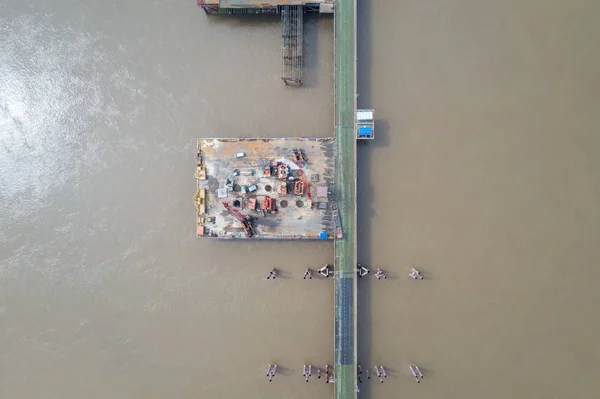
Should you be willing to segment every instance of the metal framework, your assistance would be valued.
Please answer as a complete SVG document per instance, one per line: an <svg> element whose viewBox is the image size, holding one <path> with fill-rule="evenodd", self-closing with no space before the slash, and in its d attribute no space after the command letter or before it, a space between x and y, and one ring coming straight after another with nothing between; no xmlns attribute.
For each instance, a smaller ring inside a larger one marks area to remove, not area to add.
<svg viewBox="0 0 600 399"><path fill-rule="evenodd" d="M303 6L281 6L282 33L282 80L286 85L291 84L299 85L302 83L303 71L302 65L303 39Z"/></svg>
<svg viewBox="0 0 600 399"><path fill-rule="evenodd" d="M219 4L207 4L206 0L197 0L197 6L203 9L204 10L206 14L211 14L218 13L219 11Z"/></svg>
<svg viewBox="0 0 600 399"><path fill-rule="evenodd" d="M313 3L309 2L303 3L300 5L285 5L279 3L287 3L284 1L278 1L274 0L262 2L258 1L244 4L222 4L222 2L217 0L197 0L197 5L201 8L208 14L225 14L229 15L238 14L266 14L281 13L283 8L288 7L294 7L298 6L303 7L303 12L322 12L321 5L323 3L317 2Z"/></svg>

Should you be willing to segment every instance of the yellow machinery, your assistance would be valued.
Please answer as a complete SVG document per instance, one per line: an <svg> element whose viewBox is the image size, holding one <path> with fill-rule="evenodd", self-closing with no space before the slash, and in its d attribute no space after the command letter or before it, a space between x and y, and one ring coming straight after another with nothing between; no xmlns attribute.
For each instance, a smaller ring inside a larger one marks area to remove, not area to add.
<svg viewBox="0 0 600 399"><path fill-rule="evenodd" d="M206 212L206 189L202 188L199 188L195 196L194 197L194 201L196 205L196 208L199 214L205 214Z"/></svg>

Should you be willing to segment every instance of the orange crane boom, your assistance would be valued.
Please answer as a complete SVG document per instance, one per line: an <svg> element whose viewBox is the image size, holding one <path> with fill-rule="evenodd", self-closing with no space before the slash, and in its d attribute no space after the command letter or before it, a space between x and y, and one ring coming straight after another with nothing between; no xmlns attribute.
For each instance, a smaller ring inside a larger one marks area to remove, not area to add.
<svg viewBox="0 0 600 399"><path fill-rule="evenodd" d="M226 210L235 218L242 223L242 225L246 234L248 238L252 238L254 236L254 232L252 227L249 222L248 218L241 214L237 209L233 208L228 204L224 202L222 203Z"/></svg>

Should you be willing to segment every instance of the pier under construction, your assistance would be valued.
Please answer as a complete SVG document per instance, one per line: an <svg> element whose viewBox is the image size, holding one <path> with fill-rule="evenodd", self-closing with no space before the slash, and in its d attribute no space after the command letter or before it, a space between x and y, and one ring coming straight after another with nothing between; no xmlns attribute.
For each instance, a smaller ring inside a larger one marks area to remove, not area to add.
<svg viewBox="0 0 600 399"><path fill-rule="evenodd" d="M356 84L356 0L198 0L198 5L208 14L253 14L272 13L281 14L282 24L282 79L284 83L300 85L302 81L303 16L305 12L334 13L335 83L334 105L335 109L333 151L332 156L334 172L332 196L328 199L335 204L329 208L336 214L343 233L335 236L334 249L334 399L355 399L358 393L357 340L357 247L356 222L357 138L373 138L373 122L372 109L367 120L361 120L359 134L357 121ZM244 223L244 216L238 216L239 222ZM205 170L206 175L210 176L211 170Z"/></svg>
<svg viewBox="0 0 600 399"><path fill-rule="evenodd" d="M301 85L303 76L303 31L304 13L333 14L335 0L216 0L197 0L197 4L208 14L232 15L249 14L280 14L282 25L282 44L281 79L287 85Z"/></svg>

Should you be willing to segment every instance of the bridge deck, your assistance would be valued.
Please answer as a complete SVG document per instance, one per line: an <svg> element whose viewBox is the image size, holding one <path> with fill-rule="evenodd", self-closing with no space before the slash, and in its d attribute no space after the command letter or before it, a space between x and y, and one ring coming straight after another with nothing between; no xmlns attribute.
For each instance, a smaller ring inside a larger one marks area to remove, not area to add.
<svg viewBox="0 0 600 399"><path fill-rule="evenodd" d="M334 338L335 346L334 351L336 370L335 399L345 399L356 398L357 382L357 363L356 359L357 347L357 276L355 271L357 263L356 236L356 144L355 125L356 97L356 0L337 0L334 16L335 46L335 140L336 190L344 238L335 242L335 261Z"/></svg>

